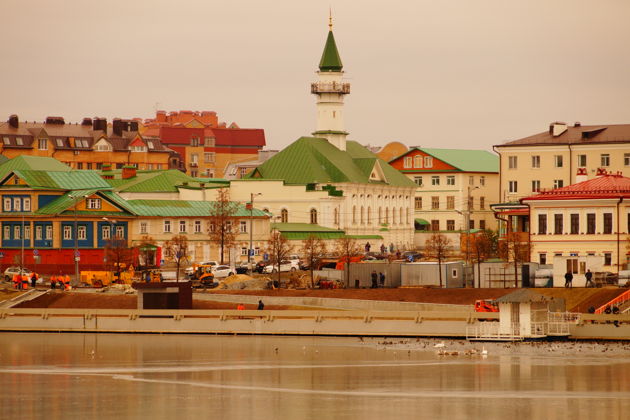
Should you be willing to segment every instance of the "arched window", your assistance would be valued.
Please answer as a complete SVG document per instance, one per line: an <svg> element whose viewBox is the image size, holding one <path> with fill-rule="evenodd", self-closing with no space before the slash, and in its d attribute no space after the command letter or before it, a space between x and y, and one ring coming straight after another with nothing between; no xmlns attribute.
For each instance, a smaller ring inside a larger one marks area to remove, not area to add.
<svg viewBox="0 0 630 420"><path fill-rule="evenodd" d="M368 207L367 210L367 224L370 225L371 225L372 221L371 220L371 207Z"/></svg>
<svg viewBox="0 0 630 420"><path fill-rule="evenodd" d="M399 209L399 224L403 224L403 209L401 206Z"/></svg>
<svg viewBox="0 0 630 420"><path fill-rule="evenodd" d="M334 223L335 225L339 225L339 212L338 208L335 208L334 211Z"/></svg>
<svg viewBox="0 0 630 420"><path fill-rule="evenodd" d="M385 209L385 223L389 224L389 209L387 206Z"/></svg>
<svg viewBox="0 0 630 420"><path fill-rule="evenodd" d="M357 220L356 215L356 206L353 206L352 211L352 223L355 224L356 224Z"/></svg>
<svg viewBox="0 0 630 420"><path fill-rule="evenodd" d="M406 211L406 223L408 224L410 223L409 216L409 209L407 206Z"/></svg>
<svg viewBox="0 0 630 420"><path fill-rule="evenodd" d="M315 209L311 209L310 212L310 223L313 224L317 224L317 210Z"/></svg>
<svg viewBox="0 0 630 420"><path fill-rule="evenodd" d="M392 211L392 225L394 225L398 222L396 222L396 217L397 213L395 208L393 206Z"/></svg>
<svg viewBox="0 0 630 420"><path fill-rule="evenodd" d="M382 209L380 206L378 209L378 223L381 224L382 222Z"/></svg>
<svg viewBox="0 0 630 420"><path fill-rule="evenodd" d="M363 224L365 223L364 214L365 213L364 208L365 207L361 206L360 213L360 223Z"/></svg>
<svg viewBox="0 0 630 420"><path fill-rule="evenodd" d="M281 222L284 223L288 223L288 210L286 209L282 209L281 212Z"/></svg>

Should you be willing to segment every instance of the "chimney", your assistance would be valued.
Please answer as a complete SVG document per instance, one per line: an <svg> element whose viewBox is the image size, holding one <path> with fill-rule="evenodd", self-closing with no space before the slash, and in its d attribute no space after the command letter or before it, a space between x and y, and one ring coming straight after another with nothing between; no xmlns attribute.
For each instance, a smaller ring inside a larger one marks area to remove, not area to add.
<svg viewBox="0 0 630 420"><path fill-rule="evenodd" d="M136 176L136 167L132 165L124 165L122 169L122 179L127 179L132 178Z"/></svg>
<svg viewBox="0 0 630 420"><path fill-rule="evenodd" d="M607 175L608 175L607 170L604 168L597 168L596 177L601 177Z"/></svg>
<svg viewBox="0 0 630 420"><path fill-rule="evenodd" d="M84 118L83 119L81 125L84 126L92 126L92 119L88 117Z"/></svg>
<svg viewBox="0 0 630 420"><path fill-rule="evenodd" d="M17 115L15 114L11 114L13 115L10 115L8 122L10 126L14 128L18 128L19 124L19 119Z"/></svg>
<svg viewBox="0 0 630 420"><path fill-rule="evenodd" d="M563 122L554 122L550 124L549 129L549 134L555 137L559 136L565 132L568 128L567 124Z"/></svg>
<svg viewBox="0 0 630 420"><path fill-rule="evenodd" d="M129 131L138 131L139 127L139 125L138 121L134 120L129 122Z"/></svg>
<svg viewBox="0 0 630 420"><path fill-rule="evenodd" d="M574 123L574 127L581 127L581 122L577 121Z"/></svg>
<svg viewBox="0 0 630 420"><path fill-rule="evenodd" d="M113 135L120 137L122 136L124 122L119 118L114 118L112 122Z"/></svg>
<svg viewBox="0 0 630 420"><path fill-rule="evenodd" d="M156 122L166 122L166 111L160 110L156 112Z"/></svg>
<svg viewBox="0 0 630 420"><path fill-rule="evenodd" d="M48 116L47 118L46 116L45 124L51 124L60 125L64 125L65 123L64 118L62 117Z"/></svg>
<svg viewBox="0 0 630 420"><path fill-rule="evenodd" d="M584 168L580 167L582 168L577 168L577 172L575 180L576 182L577 183L586 181L588 179L587 175L587 171L586 168Z"/></svg>
<svg viewBox="0 0 630 420"><path fill-rule="evenodd" d="M106 134L107 130L107 120L108 119L104 118L95 117L93 120L93 129L94 131L98 131L100 130L105 132Z"/></svg>

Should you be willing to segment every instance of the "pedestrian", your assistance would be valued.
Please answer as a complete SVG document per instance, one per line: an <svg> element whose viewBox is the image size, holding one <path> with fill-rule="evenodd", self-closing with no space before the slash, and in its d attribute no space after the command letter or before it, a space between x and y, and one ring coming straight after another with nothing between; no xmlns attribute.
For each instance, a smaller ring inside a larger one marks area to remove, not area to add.
<svg viewBox="0 0 630 420"><path fill-rule="evenodd" d="M394 253L394 250L395 248L393 243L390 243L389 247L389 251L390 253Z"/></svg>
<svg viewBox="0 0 630 420"><path fill-rule="evenodd" d="M592 273L589 268L585 274L586 282L585 287L594 287L592 280L593 273Z"/></svg>
<svg viewBox="0 0 630 420"><path fill-rule="evenodd" d="M66 274L65 277L64 282L65 290L68 291L69 291L71 287L70 286L70 278L69 274Z"/></svg>
<svg viewBox="0 0 630 420"><path fill-rule="evenodd" d="M371 246L369 242L370 241L366 242L365 247L365 253L369 253L371 248Z"/></svg>
<svg viewBox="0 0 630 420"><path fill-rule="evenodd" d="M16 289L20 289L21 287L21 278L18 274L14 274L12 279L14 288Z"/></svg>
<svg viewBox="0 0 630 420"><path fill-rule="evenodd" d="M565 277L565 288L572 288L572 286L573 274L569 271L567 271L567 272L564 277Z"/></svg>
<svg viewBox="0 0 630 420"><path fill-rule="evenodd" d="M371 274L371 284L372 282L371 288L377 288L378 286L377 279L378 281L378 276L375 270L373 270Z"/></svg>
<svg viewBox="0 0 630 420"><path fill-rule="evenodd" d="M265 305L264 304L261 299L260 301L259 299L257 310L263 310Z"/></svg>
<svg viewBox="0 0 630 420"><path fill-rule="evenodd" d="M31 287L34 288L36 287L37 278L37 274L33 272L30 281L31 279Z"/></svg>
<svg viewBox="0 0 630 420"><path fill-rule="evenodd" d="M23 290L28 290L29 284L29 279L25 272L23 273L21 277L22 287Z"/></svg>
<svg viewBox="0 0 630 420"><path fill-rule="evenodd" d="M383 288L384 288L385 282L385 274L383 272L379 272L379 277L380 287Z"/></svg>
<svg viewBox="0 0 630 420"><path fill-rule="evenodd" d="M245 307L243 303L239 303L237 306L237 310L244 310L245 308Z"/></svg>
<svg viewBox="0 0 630 420"><path fill-rule="evenodd" d="M52 289L56 289L56 277L54 274L50 276L50 288Z"/></svg>
<svg viewBox="0 0 630 420"><path fill-rule="evenodd" d="M384 244L381 244L380 248L381 254L385 254L386 250L386 248Z"/></svg>

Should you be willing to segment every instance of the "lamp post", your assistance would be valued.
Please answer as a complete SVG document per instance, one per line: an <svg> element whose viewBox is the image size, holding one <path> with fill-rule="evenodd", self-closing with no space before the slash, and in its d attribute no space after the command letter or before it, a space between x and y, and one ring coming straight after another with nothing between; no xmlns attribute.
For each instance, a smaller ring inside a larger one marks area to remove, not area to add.
<svg viewBox="0 0 630 420"><path fill-rule="evenodd" d="M470 222L472 210L471 201L471 192L476 189L481 188L478 186L473 187L475 188L471 188L471 186L467 186L467 210L465 214L466 215L465 220L465 224L467 234L466 241L466 262L468 263L470 255L470 235L471 231L470 226Z"/></svg>
<svg viewBox="0 0 630 420"><path fill-rule="evenodd" d="M250 274L253 272L253 267L252 263L253 255L253 215L254 201L254 197L262 195L261 193L250 193L250 237L248 253L248 262Z"/></svg>

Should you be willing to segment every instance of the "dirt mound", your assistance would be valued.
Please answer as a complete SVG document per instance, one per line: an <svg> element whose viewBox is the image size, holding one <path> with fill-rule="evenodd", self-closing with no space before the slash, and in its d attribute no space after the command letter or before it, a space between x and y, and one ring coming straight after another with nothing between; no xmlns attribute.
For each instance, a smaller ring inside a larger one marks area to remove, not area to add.
<svg viewBox="0 0 630 420"><path fill-rule="evenodd" d="M62 308L66 309L71 308L104 309L137 309L137 297L134 295L110 295L99 293L84 293L50 292L35 299L17 305L18 308Z"/></svg>
<svg viewBox="0 0 630 420"><path fill-rule="evenodd" d="M228 277L221 281L217 287L217 289L222 290L257 290L257 291L265 289L270 279L266 277L260 277L254 278L247 275L241 274L237 274Z"/></svg>

